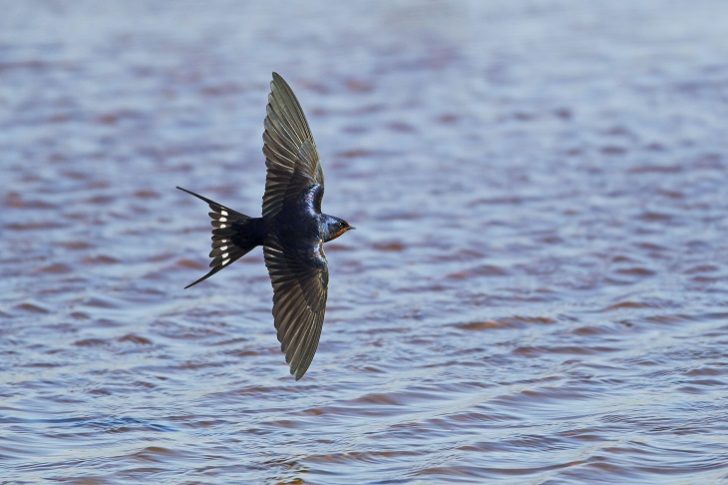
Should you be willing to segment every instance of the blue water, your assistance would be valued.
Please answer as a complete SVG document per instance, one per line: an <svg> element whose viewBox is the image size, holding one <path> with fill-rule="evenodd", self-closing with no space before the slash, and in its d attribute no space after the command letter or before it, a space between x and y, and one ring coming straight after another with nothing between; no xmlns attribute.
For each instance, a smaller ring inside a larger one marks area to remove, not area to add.
<svg viewBox="0 0 728 485"><path fill-rule="evenodd" d="M343 3L139 2L3 2L0 20L0 348L0 480L12 483L484 483L717 483L728 481L728 136L728 4L717 0L645 2L443 2ZM261 137L271 71L285 75L307 112L326 173L325 211L349 220L357 229L326 247L331 277L327 314L320 347L307 376L295 383L279 350L270 313L272 292L260 249L190 291L181 288L206 272L210 230L205 206L173 188L180 184L251 215L259 215L265 173Z"/></svg>

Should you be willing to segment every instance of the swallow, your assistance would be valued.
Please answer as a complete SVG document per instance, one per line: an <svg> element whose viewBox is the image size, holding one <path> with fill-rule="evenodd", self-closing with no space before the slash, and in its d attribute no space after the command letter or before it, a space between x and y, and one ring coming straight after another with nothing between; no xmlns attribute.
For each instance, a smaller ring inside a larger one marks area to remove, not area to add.
<svg viewBox="0 0 728 485"><path fill-rule="evenodd" d="M279 342L292 375L298 380L304 375L311 364L319 342L325 314L329 277L328 265L323 247L324 243L335 239L354 228L344 219L322 213L321 206L324 190L324 175L313 137L302 109L291 88L279 74L273 72L264 125L263 146L266 169L266 179L262 205L262 217L251 217L182 187L177 188L209 204L212 229L211 271L184 288L198 284L231 264L258 246L263 246L264 260L273 286L273 303L272 312Z"/></svg>

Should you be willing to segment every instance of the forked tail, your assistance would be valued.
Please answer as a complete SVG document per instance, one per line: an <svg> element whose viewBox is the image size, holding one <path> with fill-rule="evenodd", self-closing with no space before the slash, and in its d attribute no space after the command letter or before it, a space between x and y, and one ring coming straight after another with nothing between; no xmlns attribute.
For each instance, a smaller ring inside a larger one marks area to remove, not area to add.
<svg viewBox="0 0 728 485"><path fill-rule="evenodd" d="M257 246L262 244L264 237L262 219L258 218L252 218L184 188L177 186L177 188L206 202L212 210L209 214L211 218L212 230L212 249L209 255L212 259L210 263L211 270L203 276L185 287L185 289L205 280L241 257Z"/></svg>

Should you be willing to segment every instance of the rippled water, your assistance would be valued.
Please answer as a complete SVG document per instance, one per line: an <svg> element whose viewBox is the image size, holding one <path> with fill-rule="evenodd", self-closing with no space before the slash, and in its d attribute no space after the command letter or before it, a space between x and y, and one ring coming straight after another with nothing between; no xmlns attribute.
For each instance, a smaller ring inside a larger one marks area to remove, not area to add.
<svg viewBox="0 0 728 485"><path fill-rule="evenodd" d="M658 2L511 2L273 3L265 7L235 2L4 2L0 26L0 157L3 185L0 201L0 481L37 483L45 479L81 483L242 483L481 482L492 478L514 483L651 482L712 483L728 479L728 48L726 1L668 1ZM360 229L328 245L331 279L326 325L316 359L303 381L290 378L272 326L270 285L259 249L197 288L181 289L206 271L209 238L206 206L174 189L179 184L258 216L264 180L261 134L269 79L273 69L287 77L304 105L326 165L326 211L344 217Z"/></svg>

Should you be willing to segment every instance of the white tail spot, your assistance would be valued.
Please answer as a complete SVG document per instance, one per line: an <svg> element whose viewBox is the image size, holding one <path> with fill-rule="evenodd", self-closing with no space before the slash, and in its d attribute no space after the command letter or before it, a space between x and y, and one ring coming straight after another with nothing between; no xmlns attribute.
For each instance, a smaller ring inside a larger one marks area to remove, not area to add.
<svg viewBox="0 0 728 485"><path fill-rule="evenodd" d="M225 224L221 224L220 227L220 229L223 229L227 227L227 225Z"/></svg>
<svg viewBox="0 0 728 485"><path fill-rule="evenodd" d="M225 217L220 217L219 220L221 222L226 222L227 220L227 218Z"/></svg>
<svg viewBox="0 0 728 485"><path fill-rule="evenodd" d="M221 212L220 212L222 216L228 216L228 212L225 210L221 210Z"/></svg>
<svg viewBox="0 0 728 485"><path fill-rule="evenodd" d="M228 248L228 246L226 245L222 246L220 248L221 251L226 251Z"/></svg>
<svg viewBox="0 0 728 485"><path fill-rule="evenodd" d="M228 252L224 252L222 255L223 260L224 259L228 258L229 253Z"/></svg>
<svg viewBox="0 0 728 485"><path fill-rule="evenodd" d="M223 266L229 263L230 259L224 259L222 262L222 264Z"/></svg>

